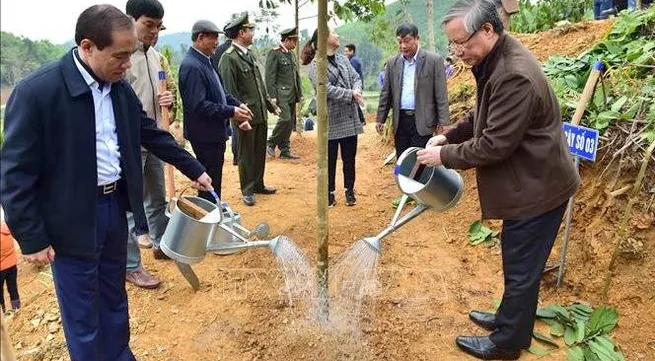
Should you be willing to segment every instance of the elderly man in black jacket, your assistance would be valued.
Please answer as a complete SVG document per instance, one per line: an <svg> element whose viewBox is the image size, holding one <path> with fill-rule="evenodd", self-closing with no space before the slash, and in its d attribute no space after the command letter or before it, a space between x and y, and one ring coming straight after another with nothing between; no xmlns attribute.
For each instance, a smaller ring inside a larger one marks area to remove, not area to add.
<svg viewBox="0 0 655 361"><path fill-rule="evenodd" d="M192 37L193 45L188 50L180 66L179 87L184 109L185 137L190 141L197 158L206 168L213 181L213 187L220 197L226 138L225 130L228 122L231 117L240 123L240 128L246 130L250 128L249 122L252 118L252 113L247 106L226 92L216 68L213 66L211 56L217 48L219 30L217 26L208 20L201 20L194 24L192 30ZM199 196L212 202L216 200L207 192L200 191Z"/></svg>
<svg viewBox="0 0 655 361"><path fill-rule="evenodd" d="M137 219L144 220L140 146L144 147L163 160L175 166L191 180L198 189L211 190L211 180L200 163L177 145L169 133L159 129L154 120L147 118L138 99L129 84L121 79L130 65L130 57L136 45L133 20L111 5L97 5L84 10L77 21L75 39L78 46L57 62L46 66L19 83L13 91L6 108L5 139L1 152L0 193L8 224L28 262L40 265L51 263L70 358L74 361L105 360L136 360L129 347L128 301L125 288L127 229L126 211L131 209Z"/></svg>

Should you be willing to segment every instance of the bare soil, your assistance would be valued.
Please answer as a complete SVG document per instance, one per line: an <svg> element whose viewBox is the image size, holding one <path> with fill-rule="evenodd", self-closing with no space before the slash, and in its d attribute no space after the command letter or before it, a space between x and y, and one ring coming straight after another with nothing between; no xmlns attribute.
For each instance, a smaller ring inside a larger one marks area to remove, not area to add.
<svg viewBox="0 0 655 361"><path fill-rule="evenodd" d="M139 360L183 361L245 360L473 360L456 349L454 338L461 334L481 335L485 332L468 321L467 314L471 309L491 309L493 300L501 298L503 287L500 248L471 247L467 239L468 226L480 217L474 171L461 172L465 183L464 196L456 207L444 213L426 212L385 240L380 267L380 292L365 308L359 333L320 332L306 318L305 311L289 304L280 292L283 282L268 249L253 249L235 256L207 255L203 262L193 267L201 280L201 289L195 294L170 261L156 261L149 250L142 250L145 267L165 280L158 290L140 290L128 284L132 335L131 346ZM610 198L606 188L613 169L600 179L604 164L585 164L582 169L584 184L577 196L564 285L556 289L554 272L545 275L540 295L541 305L579 301L598 306L604 276L626 202L626 195ZM261 221L268 221L273 235L282 234L290 237L314 261L316 250L316 191L315 132L292 137L293 150L303 158L296 161L271 160L267 164L265 181L279 190L275 195L258 197L255 208L241 204L237 170L226 156L223 187L224 200L241 213L244 225L251 228ZM655 216L645 195L633 210L628 233L638 248L628 257L620 259L614 277L609 303L617 307L620 315L619 326L612 334L629 360L655 360L655 308ZM376 234L390 222L394 210L389 203L399 195L390 167L382 167L382 159L393 150L376 135L370 114L369 125L359 141L356 188L359 202L353 207L346 207L341 189L337 193L337 206L329 210L330 253L333 257L344 251L356 240ZM68 360L49 269L39 270L20 261L19 285L24 307L7 319L11 338L20 360ZM576 54L592 45L609 27L609 22L592 22L585 28L558 35L552 32L519 37L544 60L541 48L564 55ZM545 358L549 360L567 360L562 347ZM635 174L622 174L615 189L633 181ZM559 240L551 256L550 264L559 260L560 244ZM177 180L179 192L188 182L181 177ZM522 360L536 360L536 356L524 352ZM341 175L337 172L337 188L343 185ZM494 228L499 230L499 222L488 222Z"/></svg>

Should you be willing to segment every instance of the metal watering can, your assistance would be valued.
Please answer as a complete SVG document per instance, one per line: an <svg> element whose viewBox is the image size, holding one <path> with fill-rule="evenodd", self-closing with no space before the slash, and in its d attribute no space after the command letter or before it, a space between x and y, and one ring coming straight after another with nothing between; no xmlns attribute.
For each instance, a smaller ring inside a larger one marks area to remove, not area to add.
<svg viewBox="0 0 655 361"><path fill-rule="evenodd" d="M438 211L444 211L453 207L457 204L463 191L463 181L460 175L455 171L442 166L430 167L420 164L417 160L417 152L423 148L410 147L401 154L394 167L394 174L397 184L403 195L390 225L376 236L366 238L365 242L376 252L381 253L381 240L428 209L432 208ZM404 207L412 199L418 204L401 218L400 216Z"/></svg>
<svg viewBox="0 0 655 361"><path fill-rule="evenodd" d="M179 270L195 290L199 290L199 280L189 265L202 261L208 251L221 255L235 254L248 248L261 247L269 247L275 256L278 237L272 239L253 241L249 240L254 237L262 239L268 235L269 227L267 223L261 223L257 226L255 231L250 231L240 225L241 215L235 212L226 204L219 201L215 204L199 197L189 196L180 196L185 200L172 199L170 204L176 207L167 207L166 214L169 218L169 222L163 235L160 245L161 250L169 257L174 260ZM191 211L180 204L185 204L188 208L190 202L195 210L200 209L205 215L201 218L195 217Z"/></svg>

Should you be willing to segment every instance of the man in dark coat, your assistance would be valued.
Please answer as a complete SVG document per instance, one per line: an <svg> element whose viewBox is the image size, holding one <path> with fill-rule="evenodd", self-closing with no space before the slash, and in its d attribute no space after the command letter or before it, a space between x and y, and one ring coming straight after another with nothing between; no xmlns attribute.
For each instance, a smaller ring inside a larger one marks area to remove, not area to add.
<svg viewBox="0 0 655 361"><path fill-rule="evenodd" d="M269 99L261 74L260 67L249 48L253 42L255 25L249 22L247 13L243 13L240 17L232 21L226 31L236 33L231 46L226 51L221 58L219 65L219 70L226 90L248 106L252 111L252 130L240 128L233 120L233 129L237 128L239 147L238 152L240 182L244 205L252 206L256 204L255 193L264 194L272 194L276 192L275 188L265 185L264 180L267 140L267 111L279 115L280 111Z"/></svg>
<svg viewBox="0 0 655 361"><path fill-rule="evenodd" d="M8 224L28 262L38 265L51 263L67 346L72 361L107 360L129 361L136 360L129 347L128 301L125 288L127 228L126 211L131 209L137 219L144 219L140 146L144 147L163 160L175 166L191 180L198 189L211 190L211 180L200 163L177 145L169 133L159 129L153 119L147 118L139 101L129 84L121 79L130 65L130 57L137 44L133 20L111 5L95 5L83 11L77 21L75 39L78 47L68 52L59 61L44 67L19 83L13 91L6 108L5 138L1 152L0 193Z"/></svg>
<svg viewBox="0 0 655 361"><path fill-rule="evenodd" d="M468 315L472 321L491 332L490 336L459 336L455 342L462 350L478 358L512 360L519 358L521 350L528 349L532 338L541 276L556 237L568 200L577 190L580 180L571 158L563 129L558 101L537 59L516 39L504 31L493 1L458 0L443 18L453 54L471 67L477 86L477 101L476 112L443 135L431 138L426 149L418 152L418 160L423 164L458 169L476 168L478 190L483 219L502 219L502 260L505 290L497 313L473 311Z"/></svg>
<svg viewBox="0 0 655 361"><path fill-rule="evenodd" d="M198 159L207 169L208 173L212 179L212 185L220 197L226 138L225 130L228 122L231 117L238 121L243 128L249 127L248 121L252 119L251 113L247 106L226 92L216 68L212 64L210 55L214 53L218 40L219 30L214 23L204 20L194 23L192 30L192 37L193 45L188 50L180 66L179 86L184 110L185 138L189 140ZM211 202L216 202L211 194L200 190L199 196Z"/></svg>

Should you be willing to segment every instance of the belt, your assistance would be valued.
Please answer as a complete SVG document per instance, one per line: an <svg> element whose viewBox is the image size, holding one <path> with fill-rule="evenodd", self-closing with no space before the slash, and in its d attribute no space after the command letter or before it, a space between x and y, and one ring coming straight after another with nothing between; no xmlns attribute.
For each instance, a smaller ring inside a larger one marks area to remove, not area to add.
<svg viewBox="0 0 655 361"><path fill-rule="evenodd" d="M407 110L401 109L400 112L400 114L411 117L415 116L415 110Z"/></svg>
<svg viewBox="0 0 655 361"><path fill-rule="evenodd" d="M97 187L99 197L100 196L106 196L111 194L118 190L118 181L117 181L103 185Z"/></svg>

